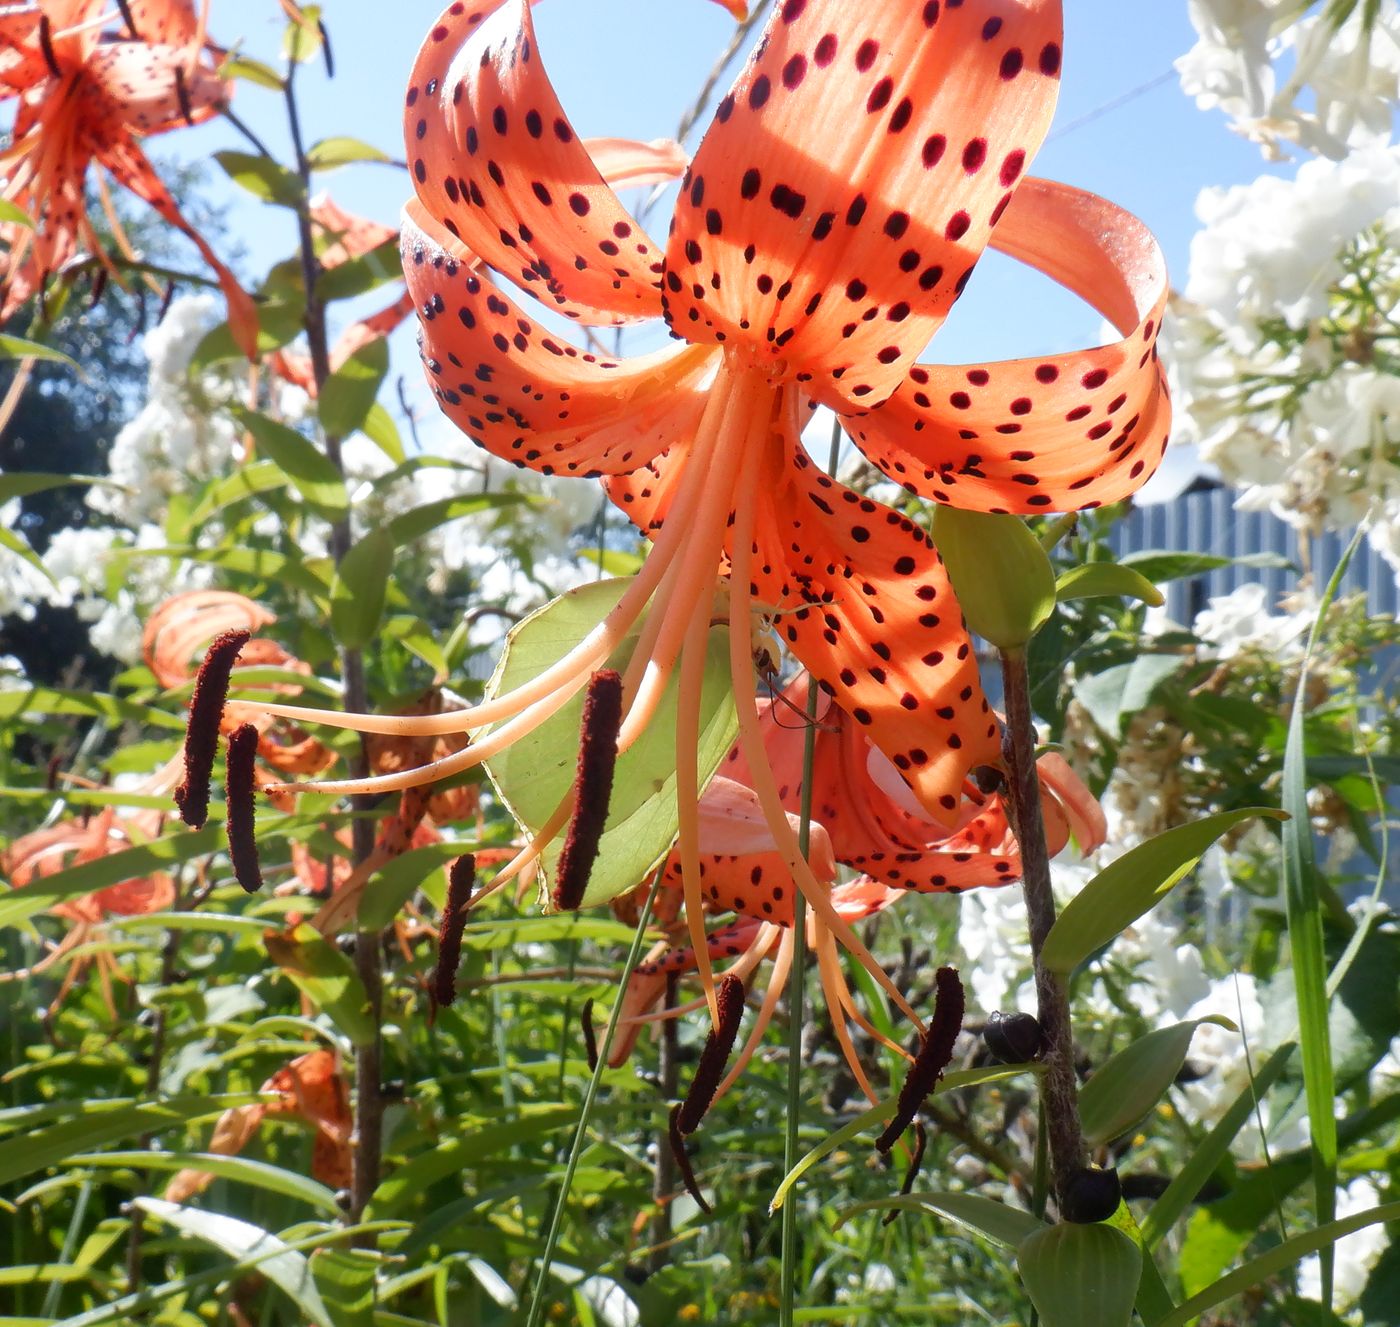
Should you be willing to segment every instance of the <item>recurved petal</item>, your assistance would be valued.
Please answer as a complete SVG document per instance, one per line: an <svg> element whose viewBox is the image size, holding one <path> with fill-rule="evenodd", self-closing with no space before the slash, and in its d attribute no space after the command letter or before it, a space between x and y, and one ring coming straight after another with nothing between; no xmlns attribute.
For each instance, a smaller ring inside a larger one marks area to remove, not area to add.
<svg viewBox="0 0 1400 1327"><path fill-rule="evenodd" d="M622 206L569 124L540 60L527 0L510 0L487 14L456 3L443 14L421 49L410 82L405 113L405 138L415 189L426 210L485 261L570 318L613 324L660 314L661 251Z"/></svg>
<svg viewBox="0 0 1400 1327"><path fill-rule="evenodd" d="M682 176L689 165L689 157L682 146L673 139L660 138L646 142L623 138L605 137L585 139L585 147L605 180L615 188L645 186L668 183Z"/></svg>
<svg viewBox="0 0 1400 1327"><path fill-rule="evenodd" d="M364 255L396 238L398 232L392 227L348 212L324 192L311 199L309 214L318 236L324 243L319 256L323 268L332 268Z"/></svg>
<svg viewBox="0 0 1400 1327"><path fill-rule="evenodd" d="M226 102L229 88L205 63L191 66L188 53L174 46L122 40L102 45L89 56L80 95L95 101L95 131L100 138L114 106L130 131L144 136L206 121Z"/></svg>
<svg viewBox="0 0 1400 1327"><path fill-rule="evenodd" d="M810 379L814 395L859 406L880 403L894 391L962 289L1050 120L1060 78L1061 0L984 0L975 4L912 0L878 6L839 0L780 0L749 65L720 105L686 179L666 255L665 306L671 326L691 340L742 340Z"/></svg>
<svg viewBox="0 0 1400 1327"><path fill-rule="evenodd" d="M692 433L705 404L701 388L712 369L708 349L684 347L624 360L580 350L558 340L526 316L507 296L470 268L463 249L428 216L422 202L410 201L405 210L401 236L406 281L420 316L422 353L431 385L442 409L457 426L498 457L547 473L588 474L627 472L642 466L672 440Z"/></svg>
<svg viewBox="0 0 1400 1327"><path fill-rule="evenodd" d="M165 43L173 45L186 45L202 34L198 16L193 0L127 0L126 7L131 16L134 38L147 43Z"/></svg>
<svg viewBox="0 0 1400 1327"><path fill-rule="evenodd" d="M1165 377L1155 345L1168 292L1165 262L1154 237L1138 219L1095 195L1044 180L1028 178L1016 192L994 236L993 245L1052 277L1089 302L1117 327L1123 339L1090 350L972 367L916 365L903 385L885 405L845 422L867 457L908 490L967 510L1027 513L1093 507L1120 500L1144 484L1160 462L1167 443L1171 415Z"/></svg>

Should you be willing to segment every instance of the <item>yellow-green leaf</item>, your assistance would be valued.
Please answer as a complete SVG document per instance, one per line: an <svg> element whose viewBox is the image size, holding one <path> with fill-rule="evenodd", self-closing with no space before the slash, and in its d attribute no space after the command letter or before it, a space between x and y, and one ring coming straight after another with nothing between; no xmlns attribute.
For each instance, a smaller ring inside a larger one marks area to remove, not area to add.
<svg viewBox="0 0 1400 1327"><path fill-rule="evenodd" d="M1132 597L1154 607L1165 603L1162 594L1146 577L1132 568L1118 563L1104 562L1087 564L1072 568L1059 576L1056 581L1056 593L1058 601L1095 597Z"/></svg>
<svg viewBox="0 0 1400 1327"><path fill-rule="evenodd" d="M272 930L265 933L264 940L270 957L313 1003L357 1046L370 1045L377 1035L364 986L350 959L308 923L302 922L287 932Z"/></svg>
<svg viewBox="0 0 1400 1327"><path fill-rule="evenodd" d="M1017 516L980 513L941 506L933 513L932 536L943 559L970 629L1000 649L1018 649L1026 644L1049 618L1057 602L1054 570L1042 545L1023 520Z"/></svg>
<svg viewBox="0 0 1400 1327"><path fill-rule="evenodd" d="M1035 1232L1022 1241L1017 1250L1018 1269L1029 1296L1046 1327L1129 1327L1141 1274L1142 1254L1132 1239L1108 1225L1064 1223Z"/></svg>

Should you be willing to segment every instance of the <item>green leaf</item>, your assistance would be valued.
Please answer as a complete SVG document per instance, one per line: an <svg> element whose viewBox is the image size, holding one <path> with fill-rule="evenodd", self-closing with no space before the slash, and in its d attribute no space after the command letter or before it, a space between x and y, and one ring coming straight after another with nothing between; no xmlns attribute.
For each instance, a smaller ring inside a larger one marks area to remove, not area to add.
<svg viewBox="0 0 1400 1327"><path fill-rule="evenodd" d="M1120 564L1131 568L1155 584L1198 575L1232 565L1262 569L1297 569L1288 559L1273 553L1258 553L1235 558L1213 554L1179 551L1145 550L1122 556Z"/></svg>
<svg viewBox="0 0 1400 1327"><path fill-rule="evenodd" d="M1134 1241L1141 1254L1141 1273L1136 1298L1136 1310L1146 1327L1155 1327L1160 1320L1174 1310L1175 1302L1167 1288L1160 1271L1126 1201L1121 1199L1118 1208L1105 1222Z"/></svg>
<svg viewBox="0 0 1400 1327"><path fill-rule="evenodd" d="M65 353L39 342L13 335L0 333L0 360L13 359L30 359L61 363L77 371L81 377L86 377L78 363Z"/></svg>
<svg viewBox="0 0 1400 1327"><path fill-rule="evenodd" d="M334 1192L321 1183L283 1168L253 1159L209 1153L136 1150L132 1151L78 1154L64 1159L65 1166L129 1168L139 1170L176 1171L187 1168L199 1170L304 1202L335 1219L341 1216Z"/></svg>
<svg viewBox="0 0 1400 1327"><path fill-rule="evenodd" d="M298 302L268 301L257 304L255 308L258 323L257 346L259 354L268 354L294 340L304 329L304 306ZM188 370L191 376L195 376L214 363L233 359L240 360L246 358L235 341L228 323L223 323L209 331L196 347Z"/></svg>
<svg viewBox="0 0 1400 1327"><path fill-rule="evenodd" d="M618 757L607 820L582 907L597 906L634 887L668 851L677 833L675 730L679 681L676 669L647 728L630 749ZM488 771L506 807L531 834L538 832L574 785L583 697L581 692L549 719L487 763ZM486 689L487 698L504 694L534 678L583 640L607 616L630 586L631 580L602 580L572 590L524 619L508 633L503 657ZM711 627L700 708L698 762L699 787L703 788L734 741L737 725L730 689L727 629ZM541 854L542 897L547 897L551 877L563 846L563 832ZM607 663L610 667L625 668L646 617L637 621Z"/></svg>
<svg viewBox="0 0 1400 1327"><path fill-rule="evenodd" d="M1141 654L1130 663L1121 664L1084 677L1076 684L1075 693L1094 721L1104 732L1116 738L1121 731L1123 720L1147 708L1159 686L1183 669L1187 661L1181 654Z"/></svg>
<svg viewBox="0 0 1400 1327"><path fill-rule="evenodd" d="M323 1249L315 1252L311 1259L311 1271L336 1327L373 1327L377 1273L383 1261L380 1255L366 1250L346 1249Z"/></svg>
<svg viewBox="0 0 1400 1327"><path fill-rule="evenodd" d="M0 526L0 545L22 559L52 583L57 584L53 576L36 553L24 539L7 528Z"/></svg>
<svg viewBox="0 0 1400 1327"><path fill-rule="evenodd" d="M319 53L323 45L322 31L319 25L323 7L314 4L297 6L297 16L291 17L283 33L282 57L291 63L301 63L313 58Z"/></svg>
<svg viewBox="0 0 1400 1327"><path fill-rule="evenodd" d="M1204 1022L1237 1031L1236 1025L1221 1015L1213 1015L1154 1030L1113 1055L1093 1075L1080 1091L1080 1111L1085 1139L1092 1145L1105 1144L1130 1132L1154 1109L1177 1076L1185 1060L1194 1032Z"/></svg>
<svg viewBox="0 0 1400 1327"><path fill-rule="evenodd" d="M493 493L462 495L442 499L413 508L392 519L388 525L388 532L396 548L412 542L451 521L465 516L531 501L526 495L515 493Z"/></svg>
<svg viewBox="0 0 1400 1327"><path fill-rule="evenodd" d="M351 960L308 923L302 922L288 932L270 931L265 934L265 944L270 957L307 997L356 1046L371 1045L377 1037L376 1026L364 986Z"/></svg>
<svg viewBox="0 0 1400 1327"><path fill-rule="evenodd" d="M522 1106L512 1118L499 1123L463 1128L460 1133L394 1170L377 1188L366 1211L376 1219L392 1217L423 1197L432 1184L446 1176L459 1172L468 1164L503 1153L542 1135L570 1128L577 1123L577 1108L572 1106Z"/></svg>
<svg viewBox="0 0 1400 1327"><path fill-rule="evenodd" d="M342 476L334 463L309 439L292 429L260 413L237 407L235 414L253 436L260 455L271 461L284 473L306 501L329 519L334 520L343 516L349 505Z"/></svg>
<svg viewBox="0 0 1400 1327"><path fill-rule="evenodd" d="M222 826L210 825L201 830L169 835L83 863L34 881L23 888L0 893L0 927L15 926L59 902L172 867L222 847Z"/></svg>
<svg viewBox="0 0 1400 1327"><path fill-rule="evenodd" d="M1153 606L1159 606L1165 602L1161 592L1142 573L1120 563L1103 562L1088 564L1072 568L1059 576L1056 581L1056 595L1059 602L1090 597L1131 597Z"/></svg>
<svg viewBox="0 0 1400 1327"><path fill-rule="evenodd" d="M224 546L206 549L190 545L178 545L159 549L138 549L113 551L110 562L117 565L150 557L190 560L217 566L234 575L245 576L267 584L285 583L303 591L319 601L324 600L331 587L318 573L318 566L265 548L242 546Z"/></svg>
<svg viewBox="0 0 1400 1327"><path fill-rule="evenodd" d="M426 663L439 679L445 679L450 671L446 656L431 626L419 618L410 615L400 614L387 619L383 624L382 631L383 638L397 640L408 650Z"/></svg>
<svg viewBox="0 0 1400 1327"><path fill-rule="evenodd" d="M32 218L20 207L7 199L0 199L0 223L17 225L32 229L34 225Z"/></svg>
<svg viewBox="0 0 1400 1327"><path fill-rule="evenodd" d="M1148 1212L1140 1228L1148 1249L1155 1247L1181 1217L1225 1159L1237 1134L1251 1120L1257 1100L1261 1099L1281 1076L1297 1044L1290 1041L1278 1047L1254 1076L1253 1081L1243 1088L1222 1117L1198 1145Z"/></svg>
<svg viewBox="0 0 1400 1327"><path fill-rule="evenodd" d="M364 648L375 637L384 608L390 575L393 569L393 542L386 529L378 527L367 532L351 547L337 568L331 590L331 625L337 639L344 646L351 649Z"/></svg>
<svg viewBox="0 0 1400 1327"><path fill-rule="evenodd" d="M945 563L970 629L1000 649L1018 649L1027 643L1052 615L1057 598L1053 566L1039 541L1021 517L975 512L940 506L933 512L932 537Z"/></svg>
<svg viewBox="0 0 1400 1327"><path fill-rule="evenodd" d="M185 519L185 530L181 532L181 537L189 530L196 530L213 515L236 503L260 494L286 486L291 481L288 473L273 460L267 459L241 465L234 473L207 485L197 504Z"/></svg>
<svg viewBox="0 0 1400 1327"><path fill-rule="evenodd" d="M359 296L393 281L402 279L402 267L397 238L392 238L354 258L321 271L317 283L318 297L327 302Z"/></svg>
<svg viewBox="0 0 1400 1327"><path fill-rule="evenodd" d="M1309 1117L1316 1217L1326 1224L1336 1213L1338 1139L1334 1104L1336 1092L1329 1016L1328 969L1324 938L1324 897L1315 862L1308 791L1304 730L1310 667L1327 613L1364 532L1359 527L1332 575L1319 604L1302 658L1287 733L1282 774L1282 807L1289 817L1282 831L1282 862L1286 916L1299 1025L1300 1058ZM1321 1253L1321 1303L1330 1313L1333 1287L1333 1255L1329 1244Z"/></svg>
<svg viewBox="0 0 1400 1327"><path fill-rule="evenodd" d="M276 71L266 64L243 54L229 56L220 69L220 77L241 79L272 91L283 92L285 87L284 80Z"/></svg>
<svg viewBox="0 0 1400 1327"><path fill-rule="evenodd" d="M1338 1240L1369 1226L1400 1220L1400 1201L1371 1208L1290 1238L1223 1277L1180 1305L1173 1314L1159 1323L1157 1327L1185 1327L1201 1314L1275 1276L1311 1254L1330 1249Z"/></svg>
<svg viewBox="0 0 1400 1327"><path fill-rule="evenodd" d="M405 461L405 453L403 443L397 427L389 413L382 404L376 402L367 413L361 425L362 432L392 461L397 465L402 465Z"/></svg>
<svg viewBox="0 0 1400 1327"><path fill-rule="evenodd" d="M862 1202L841 1210L832 1230L837 1230L857 1215L868 1211L904 1210L937 1214L951 1219L981 1234L1000 1246L1014 1248L1031 1235L1046 1227L1045 1223L1030 1213L999 1201L964 1192L942 1192L933 1191L896 1195Z"/></svg>
<svg viewBox="0 0 1400 1327"><path fill-rule="evenodd" d="M27 471L9 471L0 474L0 504L16 497L21 497L67 485L102 485L110 487L120 487L107 480L93 476Z"/></svg>
<svg viewBox="0 0 1400 1327"><path fill-rule="evenodd" d="M1196 866L1204 852L1233 826L1253 817L1284 819L1282 813L1271 808L1244 808L1212 815L1162 833L1123 854L1098 873L1066 906L1047 935L1042 953L1044 963L1053 970L1068 973L1154 907Z"/></svg>
<svg viewBox="0 0 1400 1327"><path fill-rule="evenodd" d="M307 161L313 170L324 171L348 164L359 162L389 163L392 159L381 150L356 138L344 136L331 136L314 143L307 151Z"/></svg>
<svg viewBox="0 0 1400 1327"><path fill-rule="evenodd" d="M379 338L361 347L328 378L321 390L318 402L319 417L328 435L343 438L362 428L373 405L388 369L389 355L387 340Z"/></svg>
<svg viewBox="0 0 1400 1327"><path fill-rule="evenodd" d="M56 1164L77 1153L132 1137L213 1118L226 1109L256 1102L260 1098L250 1094L181 1096L141 1103L72 1102L57 1123L21 1129L17 1135L0 1142L0 1186Z"/></svg>
<svg viewBox="0 0 1400 1327"><path fill-rule="evenodd" d="M236 1261L264 1254L259 1263L259 1273L283 1291L301 1312L321 1327L337 1327L323 1301L305 1256L292 1250L280 1239L254 1224L221 1214L183 1206L154 1198L137 1198L131 1201L134 1207L189 1237L208 1243Z"/></svg>
<svg viewBox="0 0 1400 1327"><path fill-rule="evenodd" d="M872 1131L893 1117L897 1104L897 1096L892 1096L863 1112L854 1120L831 1134L799 1160L782 1179L769 1205L770 1215L781 1208L787 1195L799 1179L820 1160L865 1132ZM945 1073L933 1090L935 1094L998 1082L1029 1072L1038 1072L1040 1066L1029 1064L1015 1065L995 1065Z"/></svg>
<svg viewBox="0 0 1400 1327"><path fill-rule="evenodd" d="M182 717L159 708L121 699L104 693L70 691L39 687L0 692L0 721L23 715L72 715L104 719L114 726L129 721L163 728L182 733L186 724Z"/></svg>
<svg viewBox="0 0 1400 1327"><path fill-rule="evenodd" d="M390 860L371 878L360 900L358 915L361 929L371 931L383 930L393 922L403 904L430 878L441 873L445 863L471 849L459 842L444 842L412 849Z"/></svg>
<svg viewBox="0 0 1400 1327"><path fill-rule="evenodd" d="M1142 1268L1142 1253L1130 1237L1108 1225L1064 1223L1035 1232L1017 1247L1017 1266L1028 1293L1046 1327L1129 1327Z"/></svg>
<svg viewBox="0 0 1400 1327"><path fill-rule="evenodd" d="M297 175L268 157L258 154L225 149L212 154L214 158L233 181L259 200L288 208L299 208L304 196L303 186Z"/></svg>

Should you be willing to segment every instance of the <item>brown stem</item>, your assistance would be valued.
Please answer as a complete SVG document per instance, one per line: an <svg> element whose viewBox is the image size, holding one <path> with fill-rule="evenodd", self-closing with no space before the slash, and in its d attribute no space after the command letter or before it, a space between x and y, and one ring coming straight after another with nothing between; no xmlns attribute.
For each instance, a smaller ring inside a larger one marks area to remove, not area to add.
<svg viewBox="0 0 1400 1327"><path fill-rule="evenodd" d="M354 1162L349 1220L358 1224L378 1184L381 1169L383 1108L381 1039L383 966L382 934L364 929L356 934L355 963L369 1001L374 1030L372 1041L356 1050L356 1084L352 1141ZM302 187L297 205L300 256L306 300L304 323L318 400L331 373L325 307L318 290L322 269L314 248L309 202L312 172L305 150L294 86L297 64L290 64L284 88L289 128ZM368 704L363 656L359 650L346 647L340 653L345 705L349 711L363 712ZM356 865L366 860L374 849L374 826L366 813L371 805L361 796L351 797L352 809L359 813L352 820L352 856ZM348 515L332 523L330 548L337 566L351 547L352 532ZM361 735L357 756L351 762L352 777L361 778L369 774L367 740ZM343 475L341 439L328 433L324 438L325 454ZM372 1246L375 1241L371 1235L362 1242Z"/></svg>
<svg viewBox="0 0 1400 1327"><path fill-rule="evenodd" d="M1048 969L1041 959L1043 944L1056 918L1035 761L1036 742L1025 653L1018 650L1001 653L1006 719L1003 744L1013 825L1022 856L1022 881L1034 964L1039 1018L1045 1041L1040 1089L1047 1132L1055 1193L1063 1194L1067 1180L1086 1163L1079 1113L1068 992L1063 976Z"/></svg>

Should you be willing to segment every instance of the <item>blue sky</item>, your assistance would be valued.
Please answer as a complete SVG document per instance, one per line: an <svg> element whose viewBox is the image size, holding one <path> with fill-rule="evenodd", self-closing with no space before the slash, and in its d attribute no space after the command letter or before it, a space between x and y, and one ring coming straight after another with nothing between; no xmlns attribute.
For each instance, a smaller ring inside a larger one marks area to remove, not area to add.
<svg viewBox="0 0 1400 1327"><path fill-rule="evenodd" d="M1054 129L1033 170L1100 193L1146 219L1163 243L1176 284L1184 280L1196 195L1205 186L1245 182L1266 170L1256 148L1229 133L1222 116L1200 112L1180 91L1170 66L1194 41L1183 0L1067 0L1064 79ZM644 139L672 133L735 28L726 10L709 0L543 0L535 11L540 50L567 111L581 135L614 134ZM413 56L440 9L435 0L401 0L388 6L363 0L329 0L325 7L338 72L328 81L320 64L307 66L299 79L307 137L349 134L401 155L400 106ZM983 264L928 357L958 362L1042 353L1094 341L1101 325L1097 315L1038 276L992 254ZM290 214L248 204L221 178L213 184L226 200L229 229L247 249L247 270L256 275L289 252L295 236ZM393 224L408 187L403 173L383 166L346 167L323 177L324 185L346 208ZM227 45L242 37L249 53L274 62L284 22L275 0L232 5L215 3L212 32ZM238 113L278 152L287 145L283 105L277 95L246 84L235 99ZM169 138L161 149L188 160L243 143L226 123L216 123ZM418 382L407 337L396 341L398 368ZM651 225L664 232L664 215Z"/></svg>

